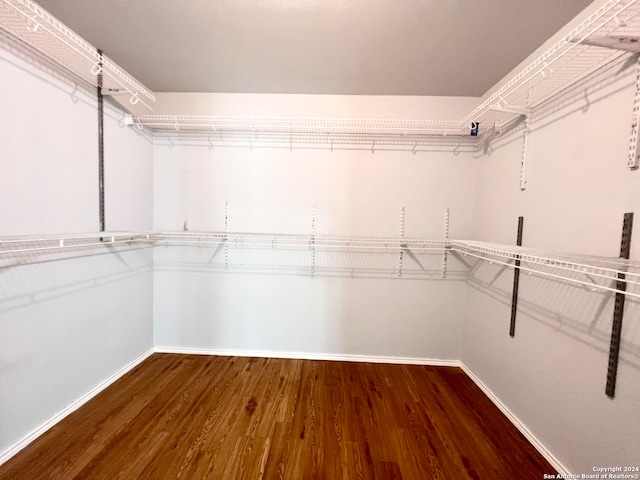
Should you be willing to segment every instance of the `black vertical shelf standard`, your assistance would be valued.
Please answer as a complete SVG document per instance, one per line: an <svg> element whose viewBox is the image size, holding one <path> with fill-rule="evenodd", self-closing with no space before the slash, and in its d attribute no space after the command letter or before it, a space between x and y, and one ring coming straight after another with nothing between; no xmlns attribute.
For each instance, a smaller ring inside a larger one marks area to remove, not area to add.
<svg viewBox="0 0 640 480"><path fill-rule="evenodd" d="M98 149L99 156L98 160L99 188L99 227L101 232L105 232L105 205L104 182L104 101L102 92L103 80L103 75L102 71L103 67L102 58L102 51L98 49L97 51L99 58L97 65L97 92L98 114Z"/></svg>
<svg viewBox="0 0 640 480"><path fill-rule="evenodd" d="M619 292L616 294L614 308L608 367L606 389L606 395L614 399L615 393L621 336L625 301L625 293L620 293L626 291L625 273L620 273L617 275L616 288ZM624 213L620 252L620 258L629 260L630 255L630 251L633 222L633 212Z"/></svg>
<svg viewBox="0 0 640 480"><path fill-rule="evenodd" d="M511 316L509 336L514 337L515 335L515 331L516 319L518 296L520 273L520 268L521 263L519 254L515 256L515 264L513 288L512 295ZM522 246L523 224L523 216L518 217L517 242L517 246Z"/></svg>

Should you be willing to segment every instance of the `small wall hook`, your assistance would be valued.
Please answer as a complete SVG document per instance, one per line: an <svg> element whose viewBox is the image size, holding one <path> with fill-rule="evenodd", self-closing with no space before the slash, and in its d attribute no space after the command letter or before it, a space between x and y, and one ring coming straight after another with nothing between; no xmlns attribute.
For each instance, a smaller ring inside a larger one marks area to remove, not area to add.
<svg viewBox="0 0 640 480"><path fill-rule="evenodd" d="M416 155L417 153L417 146L418 142L416 141L411 151L412 154Z"/></svg>
<svg viewBox="0 0 640 480"><path fill-rule="evenodd" d="M91 70L90 70L93 75L98 75L103 72L103 68L100 64L100 60L97 60L91 68Z"/></svg>
<svg viewBox="0 0 640 480"><path fill-rule="evenodd" d="M132 105L134 105L138 103L139 101L138 92L135 92L130 98L129 100Z"/></svg>

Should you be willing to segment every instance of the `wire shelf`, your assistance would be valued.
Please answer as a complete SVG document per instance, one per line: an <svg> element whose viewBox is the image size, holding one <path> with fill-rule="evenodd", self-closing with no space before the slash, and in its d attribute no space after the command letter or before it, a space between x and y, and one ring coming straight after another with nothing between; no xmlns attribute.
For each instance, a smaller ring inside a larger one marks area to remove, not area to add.
<svg viewBox="0 0 640 480"><path fill-rule="evenodd" d="M252 117L169 115L148 115L128 116L126 124L149 128L155 132L171 132L178 134L186 132L234 134L270 135L273 140L277 137L289 142L296 136L306 136L309 143L327 143L336 141L333 136L341 137L346 144L346 137L379 142L387 140L405 142L424 140L451 142L465 140L479 147L485 135L511 124L519 117L528 113L628 53L615 47L615 41L609 41L611 49L593 44L593 39L640 38L640 0L609 0L542 54L508 80L461 120L400 120ZM220 141L236 141L233 135L220 136Z"/></svg>
<svg viewBox="0 0 640 480"><path fill-rule="evenodd" d="M260 233L227 233L205 232L160 232L156 234L162 243L171 244L194 245L225 245L238 249L308 250L313 249L320 251L363 252L371 252L396 253L406 249L410 249L416 252L427 252L436 250L442 252L446 245L444 240L431 240L403 238L318 235L274 234Z"/></svg>
<svg viewBox="0 0 640 480"><path fill-rule="evenodd" d="M588 44L589 40L605 37L620 37L637 38L640 33L640 2L636 0L609 0L596 11L564 36L560 40L520 71L488 97L476 108L460 121L463 126L476 121L486 125L503 125L510 122L528 109L534 109L615 60L626 53L625 51ZM521 112L508 111L514 107Z"/></svg>
<svg viewBox="0 0 640 480"><path fill-rule="evenodd" d="M90 247L121 244L144 243L151 243L159 237L152 233L114 232L98 232L95 233L60 235L27 236L7 237L0 237L0 258L35 252L49 253L63 251L75 250Z"/></svg>
<svg viewBox="0 0 640 480"><path fill-rule="evenodd" d="M443 256L450 252L507 267L515 268L515 260L520 261L519 269L524 272L553 278L581 285L590 291L612 292L640 298L640 262L608 257L551 252L544 250L465 240L427 239L390 237L230 232L157 231L153 232L102 232L82 234L10 237L0 237L0 258L10 258L34 252L44 253L120 244L137 244L194 247L214 247L214 257L207 264L236 271L251 267L311 273L328 272L372 272L385 275L435 276ZM618 288L620 281L630 288L626 291Z"/></svg>
<svg viewBox="0 0 640 480"><path fill-rule="evenodd" d="M462 128L457 121L359 119L271 117L196 116L174 115L138 115L130 117L129 123L148 127L155 131L222 132L247 133L251 134L258 133L286 135L346 135L383 137L430 136L468 136L470 132L467 128Z"/></svg>
<svg viewBox="0 0 640 480"><path fill-rule="evenodd" d="M373 153L378 150L409 151L416 153L425 149L454 149L454 153L465 151L470 152L477 152L477 143L473 137L458 137L452 136L442 137L409 135L405 136L376 136L337 134L281 134L258 132L250 133L221 131L205 133L160 131L156 131L153 135L153 145L171 148L178 146L207 147L211 149L217 146L229 146L245 148L262 147L287 148L291 150L295 148L318 148L313 145L324 145L332 149L352 149L369 150Z"/></svg>
<svg viewBox="0 0 640 480"><path fill-rule="evenodd" d="M640 0L608 0L546 51L489 95L480 105L460 120L361 119L170 115L139 115L125 117L125 123L158 132L220 134L219 143L238 141L240 135L266 136L265 141L279 142L336 143L365 143L373 141L418 146L419 142L467 142L479 148L483 136L512 123L518 117L529 112L627 53L615 47L615 38L640 39ZM156 98L151 92L106 56L101 56L95 48L31 0L0 0L0 27L94 85L98 85L98 76L102 77L104 93L127 93L132 103L140 102L148 107ZM593 40L604 39L609 41L597 43Z"/></svg>
<svg viewBox="0 0 640 480"><path fill-rule="evenodd" d="M155 102L155 95L105 55L100 55L97 49L87 42L45 10L31 0L0 0L0 28L29 45L94 86L98 86L98 77L102 76L103 92L129 94L131 104L141 103L151 110L150 103Z"/></svg>
<svg viewBox="0 0 640 480"><path fill-rule="evenodd" d="M453 240L450 245L451 249L463 255L507 267L515 268L515 261L520 260L519 269L524 272L558 279L582 285L591 291L605 291L624 294L635 297L640 299L640 262L616 258L551 252L543 250L479 242L474 242L459 240ZM617 288L617 282L621 281L635 290L626 291Z"/></svg>

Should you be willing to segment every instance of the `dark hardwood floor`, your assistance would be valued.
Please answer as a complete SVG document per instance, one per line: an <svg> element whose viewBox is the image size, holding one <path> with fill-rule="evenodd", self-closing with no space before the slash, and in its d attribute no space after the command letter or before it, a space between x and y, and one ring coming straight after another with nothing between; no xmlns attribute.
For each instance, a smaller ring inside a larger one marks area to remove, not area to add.
<svg viewBox="0 0 640 480"><path fill-rule="evenodd" d="M156 354L33 442L0 468L0 479L206 479L447 479L542 479L544 473L557 473L459 368L252 358Z"/></svg>

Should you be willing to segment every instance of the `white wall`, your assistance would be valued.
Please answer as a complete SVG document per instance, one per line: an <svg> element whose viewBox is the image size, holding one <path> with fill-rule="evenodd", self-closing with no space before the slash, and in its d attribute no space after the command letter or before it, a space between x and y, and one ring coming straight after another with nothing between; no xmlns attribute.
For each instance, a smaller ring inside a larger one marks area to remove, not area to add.
<svg viewBox="0 0 640 480"><path fill-rule="evenodd" d="M307 234L311 232L312 209L315 203L317 234L398 236L401 206L406 206L406 237L443 238L445 207L451 208L451 236L465 236L470 233L471 205L474 183L471 155L446 152L375 151L313 149L205 147L156 146L154 154L154 228L164 230L180 230L186 218L192 230L224 230L224 202L229 201L229 227L230 231L281 232ZM261 351L453 359L459 357L459 341L465 289L464 282L391 279L315 277L232 273L225 275L205 266L216 252L187 248L157 249L155 255L155 341L158 346ZM476 99L432 99L242 95L191 95L161 94L158 109L162 112L273 115L347 117L420 118L428 112L453 118L476 103ZM206 263L195 268L197 259Z"/></svg>
<svg viewBox="0 0 640 480"><path fill-rule="evenodd" d="M0 456L28 434L152 347L152 248L101 247L70 254L37 254L0 258ZM3 86L0 96L0 130L2 134L2 148L0 186L0 235L89 232L98 230L97 110L93 91L78 87L39 60L17 51L0 37L0 76ZM107 107L105 161L108 228L133 230L150 228L152 224L152 145L131 130L118 127L119 114Z"/></svg>
<svg viewBox="0 0 640 480"><path fill-rule="evenodd" d="M609 399L605 394L609 341L611 331L613 295L592 292L556 281L525 275L521 276L515 339L508 336L513 272L484 263L471 275L461 359L573 474L592 473L593 466L619 466L640 464L640 339L640 309L637 299L627 298L619 372L615 399ZM622 72L618 64L611 72L591 82L586 95L582 89L559 100L533 116L527 156L527 191L519 191L520 131L496 140L492 154L479 160L473 235L475 239L514 244L518 215L524 216L524 246L613 257L618 256L623 214L631 210L640 216L640 172L627 170L626 164L635 77L633 69ZM640 242L637 225L632 247L632 259L640 260Z"/></svg>

